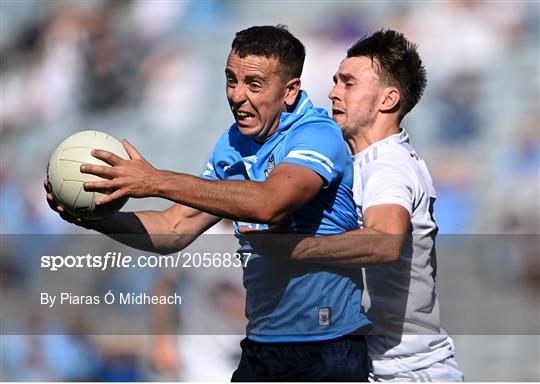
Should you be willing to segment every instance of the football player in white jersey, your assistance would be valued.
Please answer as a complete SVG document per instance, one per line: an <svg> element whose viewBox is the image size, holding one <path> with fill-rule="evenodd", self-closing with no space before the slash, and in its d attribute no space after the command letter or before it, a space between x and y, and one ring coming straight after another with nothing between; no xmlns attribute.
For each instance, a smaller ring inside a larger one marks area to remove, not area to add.
<svg viewBox="0 0 540 384"><path fill-rule="evenodd" d="M440 328L438 300L435 291L436 260L435 255L435 239L437 228L433 215L433 203L436 196L427 167L411 145L406 131L400 128L401 120L419 101L426 85L426 73L415 46L400 33L384 29L360 40L349 49L334 77L335 85L329 94L332 104L333 119L339 124L352 152L354 160L354 197L357 207L361 229L338 235L303 238L294 242L290 257L301 260L354 264L365 267L366 294L363 303L374 328L368 339L369 354L373 364L371 379L378 381L463 381L463 375L454 358L454 346L451 338ZM283 246L291 247L290 240L282 240ZM266 247L270 244L261 240L260 245ZM277 242L274 238L271 245L276 249Z"/></svg>

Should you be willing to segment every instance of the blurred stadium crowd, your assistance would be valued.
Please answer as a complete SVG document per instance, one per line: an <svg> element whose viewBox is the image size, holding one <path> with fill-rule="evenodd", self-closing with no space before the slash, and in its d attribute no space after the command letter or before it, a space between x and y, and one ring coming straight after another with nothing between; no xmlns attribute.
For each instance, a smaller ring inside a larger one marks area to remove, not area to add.
<svg viewBox="0 0 540 384"><path fill-rule="evenodd" d="M439 196L434 210L442 234L540 234L539 166L540 162L539 70L540 14L537 2L512 2L500 3L473 1L447 2L284 2L210 1L52 1L1 1L0 67L1 131L0 193L2 234L47 234L80 233L80 229L62 222L47 206L42 186L48 158L56 145L69 134L84 129L100 129L121 138L127 137L155 167L197 174L202 171L213 144L232 120L224 94L224 65L234 33L252 25L284 23L307 46L304 87L318 105L330 106L326 96L332 84L331 77L349 45L363 35L385 27L399 30L418 45L428 71L428 88L422 101L402 123L430 167ZM163 378L151 364L147 337L101 337L81 335L67 328L64 335L9 336L2 343L2 380L150 380ZM508 267L508 286L538 292L539 280L538 254L531 257L518 254L509 261L504 254L481 260L486 278L499 279ZM15 300L26 270L2 251L1 288ZM165 202L130 201L126 209L164 207ZM28 323L41 327L39 314Z"/></svg>

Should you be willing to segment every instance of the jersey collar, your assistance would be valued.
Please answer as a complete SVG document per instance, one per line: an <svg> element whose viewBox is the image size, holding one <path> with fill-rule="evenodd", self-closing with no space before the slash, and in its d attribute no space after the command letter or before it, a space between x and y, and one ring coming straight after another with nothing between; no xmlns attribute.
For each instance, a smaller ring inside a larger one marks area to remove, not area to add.
<svg viewBox="0 0 540 384"><path fill-rule="evenodd" d="M289 128L299 119L310 109L314 107L308 96L306 92L302 90L300 93L300 96L297 101L294 110L291 112L282 112L280 119L280 123L278 131L283 131Z"/></svg>
<svg viewBox="0 0 540 384"><path fill-rule="evenodd" d="M354 155L353 156L354 163L360 161L370 152L375 148L379 146L392 143L401 144L409 142L409 136L407 132L402 128L399 133L389 136L372 144L368 147Z"/></svg>

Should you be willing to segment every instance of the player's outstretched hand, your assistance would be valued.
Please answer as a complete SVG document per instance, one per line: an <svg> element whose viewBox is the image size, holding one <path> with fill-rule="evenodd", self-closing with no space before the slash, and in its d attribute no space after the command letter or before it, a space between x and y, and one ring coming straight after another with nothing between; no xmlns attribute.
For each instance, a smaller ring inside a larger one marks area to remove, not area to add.
<svg viewBox="0 0 540 384"><path fill-rule="evenodd" d="M59 214L61 218L67 222L75 224L83 227L88 228L88 221L80 218L77 218L71 215L65 210L63 206L59 205L50 191L50 190L47 178L44 181L44 187L46 191L46 196L47 202L51 209Z"/></svg>
<svg viewBox="0 0 540 384"><path fill-rule="evenodd" d="M88 164L81 164L81 172L92 174L107 179L102 181L95 181L83 183L85 190L105 193L106 195L97 200L96 204L101 205L125 196L139 198L153 196L155 195L155 189L159 182L160 171L156 169L148 162L144 159L134 146L125 139L121 142L128 153L131 159L126 160L108 151L96 149L92 151L92 156L105 162L111 167Z"/></svg>

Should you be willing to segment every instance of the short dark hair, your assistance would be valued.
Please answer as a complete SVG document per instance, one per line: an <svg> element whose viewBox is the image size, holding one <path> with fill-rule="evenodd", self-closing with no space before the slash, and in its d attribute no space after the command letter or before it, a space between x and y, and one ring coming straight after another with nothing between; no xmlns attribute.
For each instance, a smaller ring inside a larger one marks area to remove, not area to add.
<svg viewBox="0 0 540 384"><path fill-rule="evenodd" d="M287 27L283 25L275 26L254 26L236 33L235 38L232 43L232 50L242 58L250 55L261 56L269 58L273 57L277 58L288 78L286 80L301 76L305 57L305 48L303 44L287 30Z"/></svg>
<svg viewBox="0 0 540 384"><path fill-rule="evenodd" d="M380 79L383 85L392 85L398 88L401 96L400 101L399 119L401 120L420 100L427 83L426 75L426 71L417 50L417 46L406 39L403 34L393 30L381 30L369 36L364 37L354 44L347 52L347 58L365 56L370 57L374 64L374 68Z"/></svg>

